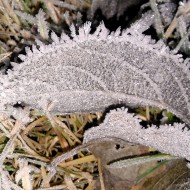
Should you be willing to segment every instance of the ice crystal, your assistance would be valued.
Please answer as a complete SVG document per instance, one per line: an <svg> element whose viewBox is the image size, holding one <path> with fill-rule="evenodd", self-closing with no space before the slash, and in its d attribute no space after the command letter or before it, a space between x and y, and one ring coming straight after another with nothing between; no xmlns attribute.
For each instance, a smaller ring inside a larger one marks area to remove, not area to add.
<svg viewBox="0 0 190 190"><path fill-rule="evenodd" d="M31 15L27 13L16 10L15 11L15 12L21 19L26 21L32 24L36 24L36 20L35 17L34 17Z"/></svg>
<svg viewBox="0 0 190 190"><path fill-rule="evenodd" d="M21 19L27 21L29 23L33 24L37 26L38 31L43 39L48 39L49 37L48 32L49 34L49 29L48 22L46 20L45 13L41 8L38 13L35 17L31 15L24 12L19 11L17 10L15 11L17 15L21 17Z"/></svg>
<svg viewBox="0 0 190 190"><path fill-rule="evenodd" d="M40 34L44 39L48 39L49 37L48 33L49 31L48 23L46 21L45 14L41 8L36 16L37 21L38 31Z"/></svg>

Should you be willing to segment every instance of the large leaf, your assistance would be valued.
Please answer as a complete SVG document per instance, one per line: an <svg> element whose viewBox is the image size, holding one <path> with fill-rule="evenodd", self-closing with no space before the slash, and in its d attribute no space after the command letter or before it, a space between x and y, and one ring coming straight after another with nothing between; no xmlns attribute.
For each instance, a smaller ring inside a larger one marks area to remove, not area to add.
<svg viewBox="0 0 190 190"><path fill-rule="evenodd" d="M4 105L9 104L13 105L17 102L22 102L33 108L40 108L45 109L50 101L55 103L51 111L55 113L92 112L100 111L112 104L124 103L129 106L137 107L145 105L149 105L167 109L175 114L188 124L190 123L190 103L189 99L190 95L190 78L188 62L180 58L180 55L173 55L162 42L155 43L149 36L146 36L141 33L149 27L153 19L152 15L148 14L139 21L120 35L120 30L111 35L102 23L94 34L90 34L90 23L86 23L83 27L79 29L79 35L77 35L73 25L71 29L72 40L64 33L60 39L52 32L53 44L47 45L39 43L39 49L33 46L32 51L26 47L27 55L19 55L24 62L20 64L14 64L13 71L9 70L7 75L1 76L1 84L0 93L2 97L1 104Z"/></svg>

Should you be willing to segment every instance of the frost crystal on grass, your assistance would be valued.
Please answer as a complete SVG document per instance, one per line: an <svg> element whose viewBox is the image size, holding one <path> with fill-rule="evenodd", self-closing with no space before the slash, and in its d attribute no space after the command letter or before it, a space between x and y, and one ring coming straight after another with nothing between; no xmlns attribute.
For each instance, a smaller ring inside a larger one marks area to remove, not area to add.
<svg viewBox="0 0 190 190"><path fill-rule="evenodd" d="M48 39L49 38L48 31L49 33L48 23L44 20L46 20L45 15L45 14L41 8L36 16L37 21L38 31L40 34L44 39Z"/></svg>
<svg viewBox="0 0 190 190"><path fill-rule="evenodd" d="M43 39L48 39L49 37L49 29L48 22L46 20L45 13L41 8L38 13L35 17L31 15L24 12L19 11L15 11L17 15L21 17L21 19L27 21L29 23L37 25L37 27L38 31Z"/></svg>

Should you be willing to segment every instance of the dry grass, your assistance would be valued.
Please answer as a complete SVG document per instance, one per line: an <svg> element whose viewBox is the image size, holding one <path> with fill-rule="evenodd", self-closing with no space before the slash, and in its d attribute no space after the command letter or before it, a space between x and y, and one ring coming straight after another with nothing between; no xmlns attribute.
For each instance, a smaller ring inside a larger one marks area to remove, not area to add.
<svg viewBox="0 0 190 190"><path fill-rule="evenodd" d="M55 174L50 177L49 175L48 166L51 161L58 156L78 145L81 144L85 125L101 115L98 113L96 114L77 115L57 116L52 116L54 123L54 128L45 116L37 116L31 115L30 117L34 119L34 121L25 126L19 121L1 116L1 122L0 126L1 130L0 137L0 146L3 151L1 155L1 163L4 167L4 170L9 171L8 176L12 181L16 180L18 184L22 186L25 190L31 189L32 185L32 189L43 188L48 188L54 186L54 188L63 189L84 189L88 190L93 189L94 183L93 177L97 172L97 161L95 157L87 152L80 152L73 158L71 158L65 162L60 163Z"/></svg>

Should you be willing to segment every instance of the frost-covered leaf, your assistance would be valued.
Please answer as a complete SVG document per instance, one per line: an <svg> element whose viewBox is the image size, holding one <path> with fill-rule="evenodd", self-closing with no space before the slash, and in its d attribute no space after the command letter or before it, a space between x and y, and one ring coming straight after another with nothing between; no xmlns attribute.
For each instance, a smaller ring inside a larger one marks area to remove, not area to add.
<svg viewBox="0 0 190 190"><path fill-rule="evenodd" d="M148 13L142 21L128 29L118 36L118 32L115 36L108 31L102 23L94 34L89 34L89 24L84 25L84 28L78 30L84 35L77 35L74 26L72 26L72 40L63 34L59 43L53 33L56 43L48 45L40 45L38 52L32 52L28 47L26 58L22 57L25 61L18 65L14 66L13 71L9 70L7 75L3 76L2 80L3 92L5 98L1 100L1 105L11 104L12 105L19 101L24 103L32 108L41 108L41 103L45 99L50 102L58 101L59 103L55 104L51 112L56 113L93 112L105 110L104 109L112 104L124 103L128 106L137 107L147 105L154 106L167 109L179 117L188 124L190 124L190 86L189 61L185 61L178 55L173 55L161 41L156 43L148 37L138 32L139 24L142 28L147 29L148 19L152 22L152 18Z"/></svg>
<svg viewBox="0 0 190 190"><path fill-rule="evenodd" d="M140 125L140 121L137 117L132 114L127 112L127 109L121 108L122 109L113 110L109 113L102 124L97 127L92 128L85 132L84 142L88 142L96 139L109 138L115 138L124 140L128 142L139 144L151 147L161 152L184 158L190 161L189 141L190 143L190 131L188 131L184 124L174 123L174 126L168 125L160 125L159 130L157 126L152 126L145 129Z"/></svg>

